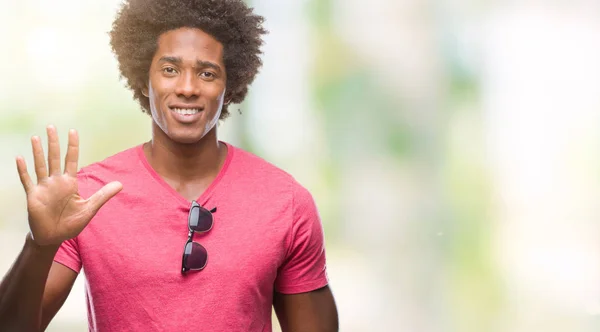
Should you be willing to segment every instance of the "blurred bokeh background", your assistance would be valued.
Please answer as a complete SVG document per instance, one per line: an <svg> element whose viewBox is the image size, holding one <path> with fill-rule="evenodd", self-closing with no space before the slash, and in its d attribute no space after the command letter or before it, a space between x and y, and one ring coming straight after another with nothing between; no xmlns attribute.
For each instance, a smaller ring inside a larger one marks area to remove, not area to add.
<svg viewBox="0 0 600 332"><path fill-rule="evenodd" d="M232 116L220 125L221 138L257 154L292 174L314 194L326 231L329 275L339 308L342 331L545 332L599 331L600 327L600 123L600 2L596 0L514 1L436 0L251 0L257 12L266 17L267 36L264 51L264 66L245 103L232 107ZM23 153L31 166L29 137L44 134L47 123L57 125L64 147L68 128L78 128L81 138L81 167L149 139L150 118L141 112L118 75L116 62L108 46L108 33L120 0L0 0L0 274L4 275L19 252L28 229L24 195L16 173L14 157ZM82 275L68 300L48 331L86 331L87 323Z"/></svg>

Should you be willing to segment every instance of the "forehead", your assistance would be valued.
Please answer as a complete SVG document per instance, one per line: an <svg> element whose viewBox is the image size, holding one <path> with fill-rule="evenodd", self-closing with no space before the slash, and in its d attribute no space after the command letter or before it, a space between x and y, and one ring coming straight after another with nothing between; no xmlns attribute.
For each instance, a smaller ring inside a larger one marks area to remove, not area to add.
<svg viewBox="0 0 600 332"><path fill-rule="evenodd" d="M171 56L180 57L185 61L194 61L199 60L210 61L222 64L223 58L223 45L212 36L199 29L193 28L181 28L168 31L160 35L158 39L158 47L154 59L158 59L163 56Z"/></svg>

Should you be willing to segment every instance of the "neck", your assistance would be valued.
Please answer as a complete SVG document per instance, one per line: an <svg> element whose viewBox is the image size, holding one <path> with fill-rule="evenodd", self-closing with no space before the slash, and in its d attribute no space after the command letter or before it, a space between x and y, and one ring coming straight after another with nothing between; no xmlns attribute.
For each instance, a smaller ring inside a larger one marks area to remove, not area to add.
<svg viewBox="0 0 600 332"><path fill-rule="evenodd" d="M165 178L176 179L181 182L190 182L201 181L207 178L216 176L220 169L226 157L226 147L217 140L217 126L213 127L200 141L190 144L186 144L178 143L172 140L153 122L152 127L152 140L144 145L144 150L147 160L156 172Z"/></svg>

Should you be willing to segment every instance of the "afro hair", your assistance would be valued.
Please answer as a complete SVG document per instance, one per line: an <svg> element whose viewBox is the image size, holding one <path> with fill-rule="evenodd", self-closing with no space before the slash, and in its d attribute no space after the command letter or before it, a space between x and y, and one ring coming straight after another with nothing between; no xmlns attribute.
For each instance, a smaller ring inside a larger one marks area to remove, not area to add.
<svg viewBox="0 0 600 332"><path fill-rule="evenodd" d="M149 99L142 94L143 89L147 87L151 62L157 49L159 36L168 31L184 27L197 28L212 36L223 45L225 70L227 74L226 99L234 103L241 103L247 95L249 86L256 76L262 64L261 57L262 36L268 32L263 27L264 18L253 13L253 9L249 7L241 0L125 0L115 18L110 33L110 43L118 62L121 76L125 78L127 85L133 92L134 99L138 100L144 112L150 114ZM220 120L229 116L228 105L223 105Z"/></svg>

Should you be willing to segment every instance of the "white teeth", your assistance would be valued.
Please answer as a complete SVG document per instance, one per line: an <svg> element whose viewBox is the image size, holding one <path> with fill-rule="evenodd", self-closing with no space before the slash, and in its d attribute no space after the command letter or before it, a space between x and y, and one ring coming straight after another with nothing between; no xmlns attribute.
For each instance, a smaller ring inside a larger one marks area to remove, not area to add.
<svg viewBox="0 0 600 332"><path fill-rule="evenodd" d="M185 109L173 108L172 110L179 114L186 115L192 115L197 113L200 111L197 109Z"/></svg>

